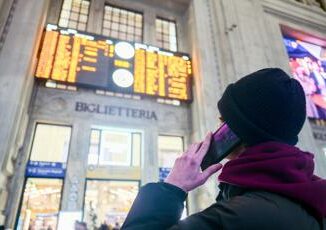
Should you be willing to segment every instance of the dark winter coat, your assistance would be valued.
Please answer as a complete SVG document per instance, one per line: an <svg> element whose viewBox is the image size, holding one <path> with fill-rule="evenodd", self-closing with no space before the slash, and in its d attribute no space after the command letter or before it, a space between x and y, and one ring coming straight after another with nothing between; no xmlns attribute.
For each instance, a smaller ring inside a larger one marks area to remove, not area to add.
<svg viewBox="0 0 326 230"><path fill-rule="evenodd" d="M141 189L123 226L126 230L147 229L155 230L164 229L197 229L201 230L212 229L234 230L239 229L244 230L248 229L271 230L318 230L323 229L322 225L323 219L326 215L326 180L314 175L314 167L313 154L303 151L293 146L277 142L267 142L251 146L247 146L244 152L224 165L218 178L220 182L220 191L217 202L203 211L190 216L184 220L179 221L186 193L178 187L164 183L148 184Z"/></svg>
<svg viewBox="0 0 326 230"><path fill-rule="evenodd" d="M208 229L239 230L253 230L257 229L262 230L317 230L326 229L322 227L322 220L316 218L304 207L299 203L278 194L259 190L251 190L238 187L223 183L220 184L220 192L215 204L200 212L190 216L183 220L179 220L183 209L183 204L187 196L185 192L177 187L166 183L151 183L142 187L122 228L126 230L153 230L168 229L172 230L181 229L189 229L204 230Z"/></svg>

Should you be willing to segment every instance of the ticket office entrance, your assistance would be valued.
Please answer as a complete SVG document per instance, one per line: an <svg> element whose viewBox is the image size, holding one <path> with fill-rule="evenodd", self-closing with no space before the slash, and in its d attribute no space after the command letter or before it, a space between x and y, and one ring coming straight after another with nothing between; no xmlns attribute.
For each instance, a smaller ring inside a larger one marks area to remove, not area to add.
<svg viewBox="0 0 326 230"><path fill-rule="evenodd" d="M79 159L86 167L86 173L80 173L78 180L82 182L84 191L77 193L82 195L82 203L78 211L82 213L78 220L86 222L90 229L95 229L104 223L110 226L121 226L143 181L145 171L148 166L145 162L146 154L152 154L151 158L155 160L157 178L163 180L166 175L161 171L168 172L173 165L174 159L184 151L184 136L169 134L159 134L151 138L156 140L156 153L145 153L146 142L144 136L152 135L142 129L120 128L116 126L92 125L87 129L88 143L87 154L83 159ZM25 183L21 198L21 204L17 214L16 229L57 229L64 220L60 219L61 213L65 208L66 200L70 201L71 193L66 194L62 191L73 185L66 182L66 176L70 171L69 165L73 160L70 155L71 143L76 135L72 135L76 126L60 125L49 122L45 123L35 122L29 157L24 175Z"/></svg>
<svg viewBox="0 0 326 230"><path fill-rule="evenodd" d="M21 202L16 223L16 229L56 229L58 224L58 220L61 202L66 166L69 152L69 148L71 136L71 126L54 125L43 123L37 123L35 127L29 158L27 162L26 169L24 174L25 180Z"/></svg>
<svg viewBox="0 0 326 230"><path fill-rule="evenodd" d="M106 127L93 126L91 130L87 172L83 208L83 220L91 229L96 228L104 223L111 227L120 227L124 221L137 194L141 183L142 173L142 168L147 167L144 163L143 145L145 145L144 138L144 132L140 130ZM155 173L159 174L159 180L163 180L167 175L161 173L162 169L169 170L172 168L175 158L182 153L184 148L183 137L175 136L158 135L156 138L157 142L157 149L158 167ZM185 210L184 216L187 214Z"/></svg>

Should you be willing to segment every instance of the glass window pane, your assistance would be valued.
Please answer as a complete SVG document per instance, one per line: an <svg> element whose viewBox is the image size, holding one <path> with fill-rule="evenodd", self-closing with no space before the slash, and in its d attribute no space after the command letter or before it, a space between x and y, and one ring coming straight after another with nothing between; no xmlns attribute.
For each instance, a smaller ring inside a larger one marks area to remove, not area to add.
<svg viewBox="0 0 326 230"><path fill-rule="evenodd" d="M79 16L79 14L77 13L71 13L70 18L72 20L77 21Z"/></svg>
<svg viewBox="0 0 326 230"><path fill-rule="evenodd" d="M81 30L85 30L86 28L86 24L79 23L78 26L78 28L76 29Z"/></svg>
<svg viewBox="0 0 326 230"><path fill-rule="evenodd" d="M69 27L74 29L85 30L88 17L89 4L89 0L64 0L63 5L61 12L59 21L59 25L63 27ZM68 21L63 21L62 19L66 19ZM80 25L79 22L83 22Z"/></svg>
<svg viewBox="0 0 326 230"><path fill-rule="evenodd" d="M175 37L176 33L176 25L174 23L170 23L170 30L169 31L170 35L171 35Z"/></svg>
<svg viewBox="0 0 326 230"><path fill-rule="evenodd" d="M110 30L107 29L103 29L102 34L108 36L110 35Z"/></svg>
<svg viewBox="0 0 326 230"><path fill-rule="evenodd" d="M58 162L66 162L68 154L71 132L71 127L53 125L41 124L37 124L35 133L33 143L30 159L32 161Z"/></svg>
<svg viewBox="0 0 326 230"><path fill-rule="evenodd" d="M177 51L177 48L176 43L170 43L170 45L169 49L172 51Z"/></svg>
<svg viewBox="0 0 326 230"><path fill-rule="evenodd" d="M110 131L106 130L102 130L101 134L101 138L99 163L103 165L122 165L129 166L131 163L131 137L130 133L124 132Z"/></svg>
<svg viewBox="0 0 326 230"><path fill-rule="evenodd" d="M128 24L130 25L134 25L134 20L135 20L133 15L130 15L129 13L128 18Z"/></svg>
<svg viewBox="0 0 326 230"><path fill-rule="evenodd" d="M138 28L142 29L142 23L140 20L139 22L135 21L135 27Z"/></svg>
<svg viewBox="0 0 326 230"><path fill-rule="evenodd" d="M115 13L112 18L112 21L117 22L119 22L119 15L115 15Z"/></svg>
<svg viewBox="0 0 326 230"><path fill-rule="evenodd" d="M118 32L114 30L111 31L111 36L115 38L119 37L118 36Z"/></svg>
<svg viewBox="0 0 326 230"><path fill-rule="evenodd" d="M99 158L98 151L98 146L91 145L90 148L88 156L88 165L98 165Z"/></svg>
<svg viewBox="0 0 326 230"><path fill-rule="evenodd" d="M138 14L136 14L136 22L141 22L142 20L142 15Z"/></svg>
<svg viewBox="0 0 326 230"><path fill-rule="evenodd" d="M137 28L136 27L135 34L137 35L141 35L142 34L142 30Z"/></svg>
<svg viewBox="0 0 326 230"><path fill-rule="evenodd" d="M93 144L90 145L89 154L93 155L97 155L98 157L99 151L99 145Z"/></svg>
<svg viewBox="0 0 326 230"><path fill-rule="evenodd" d="M68 19L70 15L70 12L68 11L64 11L64 9L61 13L61 18Z"/></svg>
<svg viewBox="0 0 326 230"><path fill-rule="evenodd" d="M17 229L57 229L58 217L61 199L61 195L63 183L63 181L59 179L48 179L32 178L28 178L26 182L21 209L18 221L18 225Z"/></svg>
<svg viewBox="0 0 326 230"><path fill-rule="evenodd" d="M61 18L59 22L59 26L63 27L67 27L68 25L68 20L63 18Z"/></svg>
<svg viewBox="0 0 326 230"><path fill-rule="evenodd" d="M173 51L177 51L176 23L166 20L157 18L156 21L155 25L156 27L156 36L157 44L159 47L168 49Z"/></svg>
<svg viewBox="0 0 326 230"><path fill-rule="evenodd" d="M133 156L132 154L133 163L132 161L133 166L140 166L141 152L141 134L139 133L133 133L132 136L132 151Z"/></svg>
<svg viewBox="0 0 326 230"><path fill-rule="evenodd" d="M183 139L182 137L172 136L159 136L158 139L158 151L159 163L159 167L172 168L175 160L179 156L183 153Z"/></svg>
<svg viewBox="0 0 326 230"><path fill-rule="evenodd" d="M77 26L77 22L75 21L70 21L69 24L69 28L76 28Z"/></svg>
<svg viewBox="0 0 326 230"><path fill-rule="evenodd" d="M134 40L138 42L141 42L142 40L142 35L136 35Z"/></svg>
<svg viewBox="0 0 326 230"><path fill-rule="evenodd" d="M92 129L90 137L90 142L88 163L94 165L104 165L127 166L140 166L140 162L142 147L142 137L141 133L137 132L133 132L128 130L119 130L107 128L101 129Z"/></svg>
<svg viewBox="0 0 326 230"><path fill-rule="evenodd" d="M116 30L117 32L118 28L118 23L112 23L111 28L109 29Z"/></svg>
<svg viewBox="0 0 326 230"><path fill-rule="evenodd" d="M87 22L87 15L80 15L80 19L79 17L80 22L85 22L83 23Z"/></svg>
<svg viewBox="0 0 326 230"><path fill-rule="evenodd" d="M119 38L123 40L126 40L127 38L127 37L126 33L120 33Z"/></svg>
<svg viewBox="0 0 326 230"><path fill-rule="evenodd" d="M102 34L106 35L110 35L114 38L118 38L123 40L138 41L137 39L142 39L142 27L143 29L142 20L142 14L137 13L128 10L110 6L105 6L104 10L104 14L102 28ZM138 30L134 33L137 33L137 37L131 36L134 32L136 27ZM103 30L103 28L109 30L109 32ZM128 31L129 35L126 34Z"/></svg>
<svg viewBox="0 0 326 230"><path fill-rule="evenodd" d="M86 185L85 199L84 206L84 221L86 222L89 229L97 229L101 224L105 224L109 225L110 230L114 227L120 228L126 217L137 194L139 189L139 183L136 181L114 181L92 180L87 180Z"/></svg>
<svg viewBox="0 0 326 230"><path fill-rule="evenodd" d="M83 0L82 3L82 7L88 7L89 5L89 1L85 0Z"/></svg>
<svg viewBox="0 0 326 230"><path fill-rule="evenodd" d="M127 24L127 18L125 17L121 17L120 22L122 24Z"/></svg>
<svg viewBox="0 0 326 230"><path fill-rule="evenodd" d="M104 29L105 28L109 28L111 23L110 21L104 21L103 24Z"/></svg>
<svg viewBox="0 0 326 230"><path fill-rule="evenodd" d="M127 34L127 36L126 40L131 41L135 40L134 39L134 35L130 34Z"/></svg>
<svg viewBox="0 0 326 230"><path fill-rule="evenodd" d="M128 27L127 31L130 35L131 34L134 32L134 28L132 27Z"/></svg>
<svg viewBox="0 0 326 230"><path fill-rule="evenodd" d="M70 8L72 4L72 0L65 0L63 4L63 8L66 9L70 9Z"/></svg>
<svg viewBox="0 0 326 230"><path fill-rule="evenodd" d="M87 8L82 8L80 12L80 13L88 16L88 8L86 9Z"/></svg>
<svg viewBox="0 0 326 230"><path fill-rule="evenodd" d="M119 30L122 32L126 32L126 25L121 24Z"/></svg>
<svg viewBox="0 0 326 230"><path fill-rule="evenodd" d="M91 131L91 144L99 144L100 138L100 130L95 130L95 129Z"/></svg>
<svg viewBox="0 0 326 230"><path fill-rule="evenodd" d="M73 5L71 9L71 12L76 13L78 13L80 11L80 7L75 5Z"/></svg>

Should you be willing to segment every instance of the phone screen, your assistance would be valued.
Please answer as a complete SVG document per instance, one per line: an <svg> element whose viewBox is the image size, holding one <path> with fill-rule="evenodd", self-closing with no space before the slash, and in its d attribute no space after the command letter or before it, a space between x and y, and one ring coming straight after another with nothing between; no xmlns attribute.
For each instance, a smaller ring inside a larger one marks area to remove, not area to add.
<svg viewBox="0 0 326 230"><path fill-rule="evenodd" d="M224 122L217 131L214 132L212 138L209 149L204 158L201 165L202 170L204 170L210 166L219 162L229 154L235 148L240 145L241 141L227 125L225 122Z"/></svg>

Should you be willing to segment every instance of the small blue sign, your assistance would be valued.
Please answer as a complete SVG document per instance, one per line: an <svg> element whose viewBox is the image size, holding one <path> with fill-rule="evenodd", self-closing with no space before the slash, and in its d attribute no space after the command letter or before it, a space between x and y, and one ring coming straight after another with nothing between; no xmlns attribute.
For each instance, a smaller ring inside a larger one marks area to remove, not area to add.
<svg viewBox="0 0 326 230"><path fill-rule="evenodd" d="M161 167L159 169L159 181L162 182L164 181L170 172L171 170L171 168L167 168Z"/></svg>
<svg viewBox="0 0 326 230"><path fill-rule="evenodd" d="M26 173L24 174L28 177L37 177L56 178L64 178L66 170L66 164L63 163L51 162L31 161L29 161L26 168Z"/></svg>

